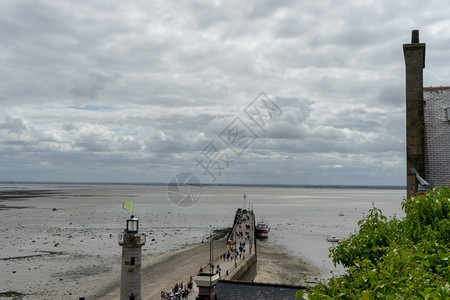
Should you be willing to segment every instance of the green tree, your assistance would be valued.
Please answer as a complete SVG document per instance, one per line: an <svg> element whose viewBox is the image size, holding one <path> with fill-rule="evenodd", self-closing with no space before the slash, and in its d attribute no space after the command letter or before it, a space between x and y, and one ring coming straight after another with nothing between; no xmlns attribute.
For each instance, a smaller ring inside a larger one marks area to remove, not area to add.
<svg viewBox="0 0 450 300"><path fill-rule="evenodd" d="M394 217L387 219L380 210L374 207L370 210L368 215L358 222L359 230L330 250L330 255L335 265L340 264L347 268L346 274L339 277L333 277L325 284L321 283L301 295L305 299L450 299L449 268L450 222L449 218L450 204L450 190L446 187L441 187L422 195L418 195L402 201L402 208L407 216L400 220Z"/></svg>

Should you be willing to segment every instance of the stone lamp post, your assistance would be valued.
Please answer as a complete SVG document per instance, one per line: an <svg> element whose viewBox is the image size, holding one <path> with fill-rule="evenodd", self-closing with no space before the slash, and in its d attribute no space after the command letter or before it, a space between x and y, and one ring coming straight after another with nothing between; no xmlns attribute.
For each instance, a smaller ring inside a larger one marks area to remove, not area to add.
<svg viewBox="0 0 450 300"><path fill-rule="evenodd" d="M146 241L146 234L139 234L139 220L133 215L127 220L125 231L119 235L119 245L122 246L121 282L120 291L120 300L141 300L141 263L142 247Z"/></svg>

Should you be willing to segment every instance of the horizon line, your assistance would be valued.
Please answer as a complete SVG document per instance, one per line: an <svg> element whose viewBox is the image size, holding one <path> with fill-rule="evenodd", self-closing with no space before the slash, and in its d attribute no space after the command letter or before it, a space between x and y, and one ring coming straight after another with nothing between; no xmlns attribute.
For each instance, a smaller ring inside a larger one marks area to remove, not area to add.
<svg viewBox="0 0 450 300"><path fill-rule="evenodd" d="M203 184L201 183L199 184L188 184L194 186L231 186L254 187L298 187L321 188L354 188L393 189L406 189L406 185L385 185L349 184L345 185L339 184L294 184L272 183L268 184L250 183L246 184L240 183L207 183ZM176 185L178 184L173 184L161 182L89 182L67 181L0 181L0 184L61 184L74 185L78 184L83 185L136 185L161 186L165 186Z"/></svg>

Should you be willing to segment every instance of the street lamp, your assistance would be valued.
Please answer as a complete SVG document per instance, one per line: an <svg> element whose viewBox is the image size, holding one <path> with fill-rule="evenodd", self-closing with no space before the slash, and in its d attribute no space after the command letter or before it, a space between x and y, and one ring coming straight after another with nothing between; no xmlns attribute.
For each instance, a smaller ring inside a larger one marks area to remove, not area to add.
<svg viewBox="0 0 450 300"><path fill-rule="evenodd" d="M236 241L237 243L236 236L236 229L238 228L235 228L234 237L234 250L235 266L236 269L237 265L237 257L236 259L237 253L237 248L236 248L237 246ZM237 222L236 225L237 227Z"/></svg>

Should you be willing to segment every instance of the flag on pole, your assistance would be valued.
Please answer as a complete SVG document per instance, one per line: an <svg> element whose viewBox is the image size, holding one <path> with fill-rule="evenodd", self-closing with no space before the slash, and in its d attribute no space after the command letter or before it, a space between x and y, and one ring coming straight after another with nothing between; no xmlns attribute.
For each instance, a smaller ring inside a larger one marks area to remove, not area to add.
<svg viewBox="0 0 450 300"><path fill-rule="evenodd" d="M122 204L122 208L125 210L132 212L133 210L133 199L128 199L130 200L123 201Z"/></svg>

